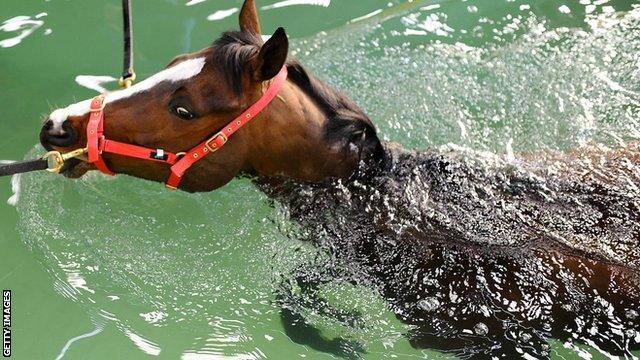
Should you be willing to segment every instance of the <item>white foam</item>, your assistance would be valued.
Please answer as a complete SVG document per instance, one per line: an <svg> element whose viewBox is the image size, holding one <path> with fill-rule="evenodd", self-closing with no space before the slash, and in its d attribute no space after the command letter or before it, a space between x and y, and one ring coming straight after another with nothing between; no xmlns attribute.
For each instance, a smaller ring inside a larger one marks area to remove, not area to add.
<svg viewBox="0 0 640 360"><path fill-rule="evenodd" d="M207 20L211 21L215 21L223 19L228 17L234 14L240 10L237 8L230 8L232 9L223 10L219 10L207 16Z"/></svg>
<svg viewBox="0 0 640 360"><path fill-rule="evenodd" d="M331 0L284 0L271 5L263 6L260 10L268 10L297 5L312 5L325 7L329 7L331 3Z"/></svg>
<svg viewBox="0 0 640 360"><path fill-rule="evenodd" d="M21 182L21 175L19 174L14 174L11 179L12 195L7 201L8 204L14 206L16 205L18 201L20 196Z"/></svg>
<svg viewBox="0 0 640 360"><path fill-rule="evenodd" d="M16 174L12 176L11 181L12 195L7 201L8 204L14 206L16 205L18 200L19 200L21 185L21 178L20 174ZM10 164L15 162L16 161L8 160L0 160L0 165Z"/></svg>
<svg viewBox="0 0 640 360"><path fill-rule="evenodd" d="M206 59L204 57L200 57L183 61L152 76L142 81L127 89L112 92L107 94L105 100L105 105L109 103L129 97L140 92L147 91L159 84L167 81L172 82L176 82L188 79L200 73L204 67ZM91 98L71 105L63 109L57 109L51 113L50 118L53 122L53 131L61 131L62 124L69 116L81 116L87 114L89 110Z"/></svg>
<svg viewBox="0 0 640 360"><path fill-rule="evenodd" d="M99 93L104 93L108 91L103 87L102 84L116 81L115 77L106 76L82 75L78 75L75 79L76 83L84 87L95 91Z"/></svg>
<svg viewBox="0 0 640 360"><path fill-rule="evenodd" d="M152 312L145 313L141 313L139 314L144 320L150 324L155 324L161 321L168 316L168 314L164 312L158 311L150 311Z"/></svg>
<svg viewBox="0 0 640 360"><path fill-rule="evenodd" d="M36 20L48 15L45 13L41 13L32 18L29 16L17 16L4 21L0 27L0 31L9 32L11 33L20 31L19 34L11 38L5 39L0 41L0 48L7 48L15 46L22 42L22 40L33 33L45 23L41 20Z"/></svg>
<svg viewBox="0 0 640 360"><path fill-rule="evenodd" d="M375 16L378 15L384 11L382 9L378 9L374 11L367 14L350 20L349 23L353 23L361 21Z"/></svg>
<svg viewBox="0 0 640 360"><path fill-rule="evenodd" d="M157 356L161 353L161 348L156 344L128 330L124 332L132 341L137 347L148 355Z"/></svg>
<svg viewBox="0 0 640 360"><path fill-rule="evenodd" d="M511 138L507 141L506 148L506 158L507 162L512 163L514 163L516 159L513 149L513 144L514 140Z"/></svg>
<svg viewBox="0 0 640 360"><path fill-rule="evenodd" d="M186 6L192 6L203 2L207 0L191 0L186 3Z"/></svg>

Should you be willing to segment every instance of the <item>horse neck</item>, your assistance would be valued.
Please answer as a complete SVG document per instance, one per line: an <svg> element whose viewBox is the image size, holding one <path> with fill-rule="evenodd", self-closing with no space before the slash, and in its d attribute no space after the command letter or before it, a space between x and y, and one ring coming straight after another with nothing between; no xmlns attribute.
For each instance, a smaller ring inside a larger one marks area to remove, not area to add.
<svg viewBox="0 0 640 360"><path fill-rule="evenodd" d="M248 132L250 136L248 162L253 172L260 177L288 177L296 180L317 182L332 178L348 178L357 168L359 159L356 153L347 151L336 143L327 140L326 133L330 119L313 99L291 81L287 81L279 93L279 97L275 99L254 123Z"/></svg>

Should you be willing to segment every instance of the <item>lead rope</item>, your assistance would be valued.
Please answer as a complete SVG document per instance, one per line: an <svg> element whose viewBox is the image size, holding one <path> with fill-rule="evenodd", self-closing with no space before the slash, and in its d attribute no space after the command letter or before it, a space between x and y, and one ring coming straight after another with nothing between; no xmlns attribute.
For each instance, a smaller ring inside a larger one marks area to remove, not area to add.
<svg viewBox="0 0 640 360"><path fill-rule="evenodd" d="M134 69L133 44L132 22L131 15L131 4L130 0L122 0L123 22L123 32L124 40L123 38L124 49L123 70L122 75L119 80L119 85L124 88L129 88L136 79L136 75Z"/></svg>
<svg viewBox="0 0 640 360"><path fill-rule="evenodd" d="M53 173L59 173L63 166L66 160L79 156L87 152L87 148L75 150L64 154L57 151L52 151L48 152L39 159L12 162L8 164L0 165L0 177L40 170L46 170ZM136 75L134 70L133 51L133 41L131 11L131 4L130 0L122 0L123 22L123 37L124 49L123 70L122 75L119 80L119 85L123 88L129 88L136 79Z"/></svg>

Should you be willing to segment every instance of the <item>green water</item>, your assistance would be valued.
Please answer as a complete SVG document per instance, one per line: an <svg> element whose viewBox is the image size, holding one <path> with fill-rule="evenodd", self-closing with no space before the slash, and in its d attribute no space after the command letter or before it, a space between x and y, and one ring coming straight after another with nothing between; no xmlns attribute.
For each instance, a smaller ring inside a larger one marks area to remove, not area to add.
<svg viewBox="0 0 640 360"><path fill-rule="evenodd" d="M298 241L285 209L273 204L247 180L238 180L216 193L192 195L166 192L161 186L126 177L110 179L94 173L76 182L39 173L22 176L16 206L0 203L0 287L13 290L13 359L90 359L248 359L331 358L337 355L291 341L273 301L280 279L318 255L312 246ZM472 1L328 0L309 5L293 5L260 11L265 33L283 25L292 39L292 52L323 78L351 94L377 124L383 137L417 149L449 143L499 153L547 148L563 149L591 142L613 144L640 136L640 14L633 1ZM0 9L0 22L22 15L30 22L15 30L5 22L0 37L0 111L0 159L18 159L41 152L35 146L41 121L52 109L95 94L73 82L76 75L117 75L121 65L120 1L74 0L29 1L4 0ZM145 77L161 69L174 55L203 48L223 30L236 28L236 14L212 22L207 16L242 5L240 0L204 1L186 7L187 0L133 0L137 76ZM363 312L366 327L353 330L311 313L308 320L329 340L340 337L365 349L357 355L367 359L447 358L433 351L413 349L403 335L408 331L369 288L333 286L324 290L338 306ZM553 358L577 358L580 350L599 358L604 357L593 349L567 349L554 342ZM13 195L10 179L0 179L0 198L7 199ZM19 42L6 42L30 27L34 31ZM259 7L275 4L271 1L258 1Z"/></svg>

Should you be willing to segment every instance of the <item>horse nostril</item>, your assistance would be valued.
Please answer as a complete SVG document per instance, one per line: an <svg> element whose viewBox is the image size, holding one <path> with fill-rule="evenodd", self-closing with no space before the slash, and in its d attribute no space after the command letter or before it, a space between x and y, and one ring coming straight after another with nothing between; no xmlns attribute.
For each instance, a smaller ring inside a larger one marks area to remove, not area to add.
<svg viewBox="0 0 640 360"><path fill-rule="evenodd" d="M43 130L50 130L53 126L53 121L49 119L43 124Z"/></svg>
<svg viewBox="0 0 640 360"><path fill-rule="evenodd" d="M63 146L61 147L73 145L77 139L77 134L70 122L66 120L61 124L57 124L50 119L45 122L41 131L41 143L46 146L46 145Z"/></svg>

